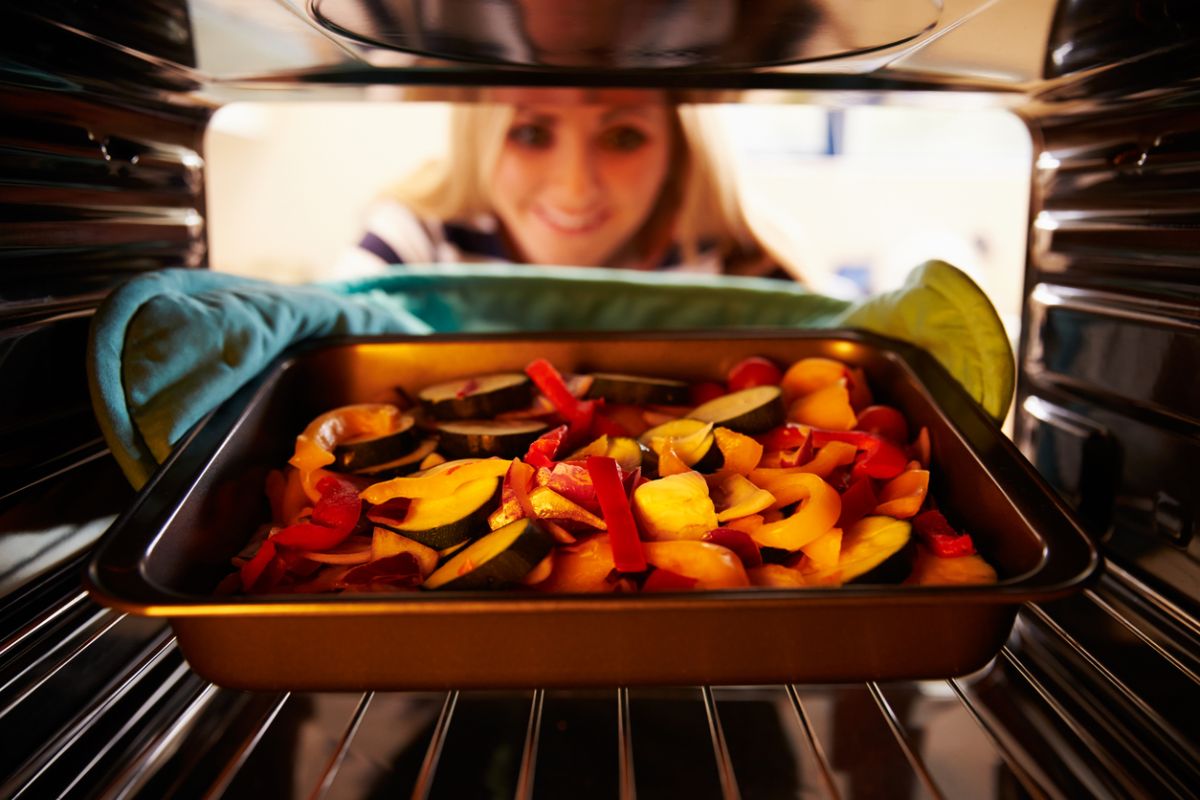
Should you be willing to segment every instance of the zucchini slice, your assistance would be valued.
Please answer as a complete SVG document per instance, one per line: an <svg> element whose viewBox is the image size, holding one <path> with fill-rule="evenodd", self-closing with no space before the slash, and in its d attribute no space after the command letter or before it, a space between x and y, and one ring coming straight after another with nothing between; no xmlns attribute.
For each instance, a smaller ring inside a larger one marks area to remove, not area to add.
<svg viewBox="0 0 1200 800"><path fill-rule="evenodd" d="M545 423L532 420L461 420L438 423L437 430L439 435L441 452L451 459L496 456L508 459L524 456L532 442L549 428Z"/></svg>
<svg viewBox="0 0 1200 800"><path fill-rule="evenodd" d="M642 434L638 441L649 449L644 453L657 471L657 462L662 453L666 440L671 440L677 454L685 464L702 473L710 473L720 469L724 462L724 457L716 443L711 424L700 420L684 418L670 421L654 427Z"/></svg>
<svg viewBox="0 0 1200 800"><path fill-rule="evenodd" d="M688 384L679 381L624 374L603 372L590 374L593 380L586 396L590 398L603 398L611 402L618 403L644 405L685 405L689 404L690 390Z"/></svg>
<svg viewBox="0 0 1200 800"><path fill-rule="evenodd" d="M410 452L419 440L414 417L409 414L403 414L397 417L395 429L381 435L361 437L339 442L334 449L334 469L346 471L358 471L374 467L401 458Z"/></svg>
<svg viewBox="0 0 1200 800"><path fill-rule="evenodd" d="M615 459L623 471L630 472L642 465L646 449L637 440L626 437L614 437L609 440L606 455Z"/></svg>
<svg viewBox="0 0 1200 800"><path fill-rule="evenodd" d="M495 374L445 382L424 388L418 394L418 398L426 410L436 419L458 419L489 418L501 413L527 407L533 402L533 386L531 380L524 373L499 373Z"/></svg>
<svg viewBox="0 0 1200 800"><path fill-rule="evenodd" d="M693 409L686 417L725 427L740 433L753 435L765 432L785 422L785 409L782 397L782 390L777 386L766 385L753 387L716 398Z"/></svg>
<svg viewBox="0 0 1200 800"><path fill-rule="evenodd" d="M624 472L631 472L642 465L650 448L635 439L627 437L603 435L561 460L572 461L582 460L591 455L604 455L615 459ZM654 454L650 453L649 458L656 458Z"/></svg>
<svg viewBox="0 0 1200 800"><path fill-rule="evenodd" d="M467 546L454 555L425 580L425 589L474 590L501 588L517 584L550 553L555 543L553 536L534 520L520 519L493 531Z"/></svg>
<svg viewBox="0 0 1200 800"><path fill-rule="evenodd" d="M487 519L499 500L502 481L494 477L483 477L466 482L450 494L439 497L413 499L404 519L395 523L373 520L374 524L384 527L440 551L475 537L488 530Z"/></svg>
<svg viewBox="0 0 1200 800"><path fill-rule="evenodd" d="M425 458L437 449L438 443L437 438L428 438L421 441L415 448L394 460L354 470L354 474L365 476L377 481L385 480L410 473L418 469Z"/></svg>

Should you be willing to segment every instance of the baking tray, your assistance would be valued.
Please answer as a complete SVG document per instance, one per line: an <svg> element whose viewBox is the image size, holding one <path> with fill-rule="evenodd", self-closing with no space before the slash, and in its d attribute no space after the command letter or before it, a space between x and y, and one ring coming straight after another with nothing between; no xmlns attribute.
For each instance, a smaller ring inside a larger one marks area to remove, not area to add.
<svg viewBox="0 0 1200 800"><path fill-rule="evenodd" d="M1082 588L1098 571L1099 555L1070 512L993 422L929 354L902 343L853 331L746 333L582 334L357 338L309 342L287 353L193 430L108 531L90 561L86 583L95 600L130 613L169 618L184 656L198 674L222 686L249 689L335 690L731 684L939 678L967 674L984 666L1003 646L1021 603L1058 597ZM564 595L426 592L373 595L218 597L212 590L231 569L230 561L269 514L263 489L265 473L287 462L297 433L317 414L343 403L381 401L453 377L521 368L541 356L567 371L606 370L692 379L719 378L739 359L756 353L785 363L807 356L829 356L863 368L878 400L899 406L915 426L928 426L932 439L931 493L967 530L1001 577L996 585L967 587L851 586L823 589L762 589L643 595Z"/></svg>

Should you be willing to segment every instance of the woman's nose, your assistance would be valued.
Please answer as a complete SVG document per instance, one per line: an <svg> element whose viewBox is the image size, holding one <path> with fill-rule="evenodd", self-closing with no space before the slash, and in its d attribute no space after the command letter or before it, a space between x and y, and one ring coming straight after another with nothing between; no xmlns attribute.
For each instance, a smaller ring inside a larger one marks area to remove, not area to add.
<svg viewBox="0 0 1200 800"><path fill-rule="evenodd" d="M600 182L595 155L590 145L583 137L567 136L560 143L550 178L553 186L563 200L569 201L574 205L583 205L592 200L600 189Z"/></svg>

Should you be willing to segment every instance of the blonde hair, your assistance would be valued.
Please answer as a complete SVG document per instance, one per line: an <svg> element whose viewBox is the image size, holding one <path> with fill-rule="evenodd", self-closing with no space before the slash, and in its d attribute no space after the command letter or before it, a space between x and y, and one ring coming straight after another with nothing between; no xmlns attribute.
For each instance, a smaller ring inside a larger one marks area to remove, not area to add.
<svg viewBox="0 0 1200 800"><path fill-rule="evenodd" d="M795 275L794 267L758 237L743 212L736 178L727 157L730 150L713 118L715 107L690 104L675 104L674 127L675 144L669 179L635 241L644 256L660 245L675 243L684 261L696 262L703 250L715 246L726 271L753 273L765 265L779 264ZM443 220L465 220L494 212L490 181L514 114L512 105L491 103L456 103L451 107L449 148L446 157L426 163L405 179L386 190L383 196L406 205L420 216Z"/></svg>

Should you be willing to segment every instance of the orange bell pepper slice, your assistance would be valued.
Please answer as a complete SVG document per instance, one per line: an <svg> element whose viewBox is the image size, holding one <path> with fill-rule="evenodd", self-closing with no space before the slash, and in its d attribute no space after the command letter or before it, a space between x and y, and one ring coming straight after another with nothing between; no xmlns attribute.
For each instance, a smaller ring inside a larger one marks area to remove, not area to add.
<svg viewBox="0 0 1200 800"><path fill-rule="evenodd" d="M761 460L764 449L762 444L750 437L723 427L714 427L713 434L717 445L724 459L723 466L710 477L710 485L720 483L733 474L746 475L756 468Z"/></svg>
<svg viewBox="0 0 1200 800"><path fill-rule="evenodd" d="M798 360L792 364L784 374L780 384L787 400L810 394L831 385L837 384L847 379L848 371L846 365L834 359L819 357L811 357Z"/></svg>
<svg viewBox="0 0 1200 800"><path fill-rule="evenodd" d="M925 470L909 470L885 483L878 496L879 501L874 510L874 514L906 519L915 516L921 508L928 493L929 472Z"/></svg>
<svg viewBox="0 0 1200 800"><path fill-rule="evenodd" d="M828 430L841 431L851 430L857 422L857 416L852 406L848 389L843 384L833 384L801 396L790 404L787 417L790 421Z"/></svg>
<svg viewBox="0 0 1200 800"><path fill-rule="evenodd" d="M817 569L831 569L836 568L840 555L843 530L837 527L833 527L800 549Z"/></svg>
<svg viewBox="0 0 1200 800"><path fill-rule="evenodd" d="M613 568L613 558L609 534L602 534L581 540L576 544L555 548L551 555L552 565L549 576L538 583L535 588L542 592L575 594L586 593L609 593L617 590L620 584L608 580Z"/></svg>
<svg viewBox="0 0 1200 800"><path fill-rule="evenodd" d="M322 476L315 473L335 461L333 450L339 443L359 437L382 435L395 430L402 412L397 406L389 404L356 404L336 408L313 419L296 440L294 454L288 463L300 470L302 484L306 494L314 503L319 499L320 495L315 486Z"/></svg>
<svg viewBox="0 0 1200 800"><path fill-rule="evenodd" d="M404 476L373 484L362 491L361 496L366 502L377 505L397 497L405 497L414 499L443 497L453 493L458 487L469 481L486 477L502 478L508 471L514 461L498 458L463 460L461 464L450 462L439 466L437 473L420 476Z"/></svg>
<svg viewBox="0 0 1200 800"><path fill-rule="evenodd" d="M818 476L807 473L794 473L775 478L762 486L776 496L775 508L783 508L799 501L800 507L792 514L778 521L767 523L749 532L759 545L793 551L802 548L833 528L841 513L841 500L836 490Z"/></svg>
<svg viewBox="0 0 1200 800"><path fill-rule="evenodd" d="M748 476L750 480L763 488L770 490L766 483L786 475L807 473L816 475L822 478L828 478L837 467L852 463L858 450L850 443L831 441L821 448L809 462L795 467L779 468L760 468L751 471Z"/></svg>
<svg viewBox="0 0 1200 800"><path fill-rule="evenodd" d="M748 587L750 583L744 567L737 554L725 547L696 540L674 540L643 543L646 561L661 569L695 580L694 588L698 590Z"/></svg>

